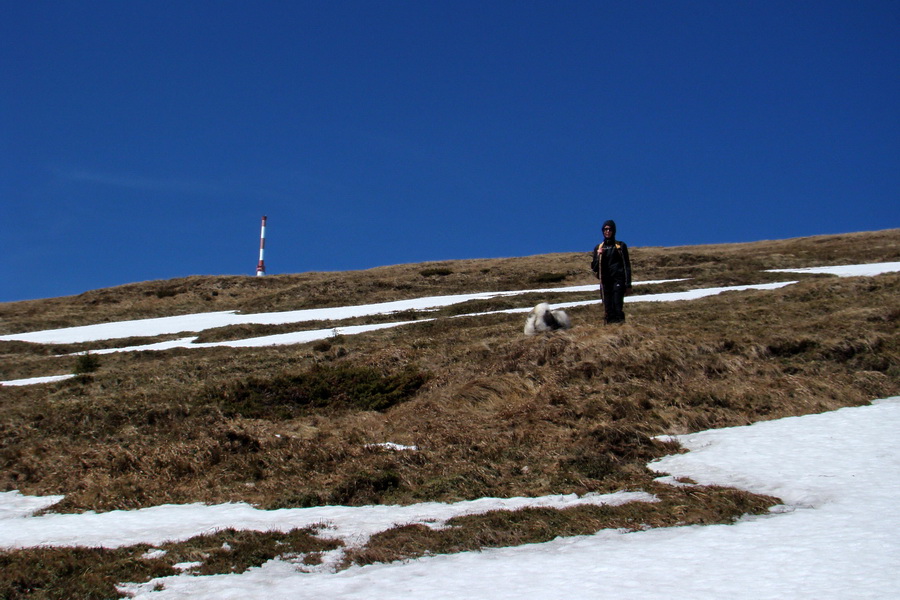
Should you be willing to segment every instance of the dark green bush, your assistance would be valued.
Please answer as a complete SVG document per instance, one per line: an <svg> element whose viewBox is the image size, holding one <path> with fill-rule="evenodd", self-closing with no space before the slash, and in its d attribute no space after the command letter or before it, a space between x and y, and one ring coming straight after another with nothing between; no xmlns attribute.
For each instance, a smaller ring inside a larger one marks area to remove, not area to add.
<svg viewBox="0 0 900 600"><path fill-rule="evenodd" d="M447 276L453 273L452 269L446 268L428 268L420 271L420 274L425 277L438 276Z"/></svg>
<svg viewBox="0 0 900 600"><path fill-rule="evenodd" d="M391 468L383 468L370 472L357 472L341 483L333 490L329 499L330 503L335 504L356 505L377 503L382 502L385 495L401 487L402 483L400 475Z"/></svg>
<svg viewBox="0 0 900 600"><path fill-rule="evenodd" d="M253 378L235 383L225 390L211 392L212 399L217 400L226 414L255 418L284 419L315 411L340 410L367 410L382 411L411 398L426 381L427 377L424 373L411 369L385 374L371 366L339 365L320 365L302 373L270 379Z"/></svg>
<svg viewBox="0 0 900 600"><path fill-rule="evenodd" d="M531 280L532 282L537 283L549 284L550 283L558 283L565 280L568 274L562 273L548 273L550 272L536 275Z"/></svg>
<svg viewBox="0 0 900 600"><path fill-rule="evenodd" d="M86 351L84 354L80 354L76 359L75 366L73 372L76 375L82 375L95 372L99 368L100 362L96 355L93 355Z"/></svg>

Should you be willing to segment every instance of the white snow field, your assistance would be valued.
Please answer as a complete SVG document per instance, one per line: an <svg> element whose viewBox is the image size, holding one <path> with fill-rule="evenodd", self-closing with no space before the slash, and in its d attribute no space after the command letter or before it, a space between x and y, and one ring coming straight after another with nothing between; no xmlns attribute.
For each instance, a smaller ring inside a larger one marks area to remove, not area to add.
<svg viewBox="0 0 900 600"><path fill-rule="evenodd" d="M774 495L785 502L768 515L746 518L732 525L687 526L628 533L612 530L536 544L331 571L338 555L311 573L298 560L275 560L241 574L196 576L189 573L122 587L137 598L264 599L272 598L366 600L396 599L423 600L483 598L500 600L593 599L834 599L891 599L900 587L900 454L895 436L900 427L900 396L863 406L675 437L691 452L664 458L650 465L669 481L676 477ZM325 522L324 536L341 537L347 544L362 543L372 534L396 524L423 523L438 526L453 515L534 505L563 507L577 503L650 501L641 493L518 499L485 499L455 504L426 503L412 506L325 507L261 511L244 504L204 505L169 505L133 511L35 516L27 516L61 498L31 498L11 491L0 495L0 547L9 549L42 545L118 546L180 539L226 527L260 530L285 529Z"/></svg>
<svg viewBox="0 0 900 600"><path fill-rule="evenodd" d="M318 567L303 566L299 558L274 560L241 574L196 576L189 572L144 583L123 583L121 589L138 598L246 599L307 598L440 600L479 598L499 600L644 599L885 599L897 597L900 584L900 449L895 439L900 427L900 396L859 407L673 437L690 451L650 463L664 482L679 485L674 478L688 478L702 485L722 485L775 496L784 502L765 516L747 517L732 525L692 526L629 532L606 530L593 535L561 538L545 543L440 556L334 571L340 550ZM654 501L642 492L501 499L489 498L452 504L426 503L411 506L323 507L263 511L245 504L167 505L133 511L32 516L63 497L29 498L14 491L0 494L0 548L85 545L110 547L181 539L229 527L257 530L282 530L324 523L320 536L341 538L348 545L362 544L373 534L398 524L418 523L440 528L451 516L522 507ZM870 276L900 270L900 263L834 268L833 274ZM417 449L384 442L387 447L408 453ZM88 328L78 328L86 338L97 334Z"/></svg>
<svg viewBox="0 0 900 600"><path fill-rule="evenodd" d="M884 273L900 271L900 262L889 262L887 263L877 263L857 265L814 267L794 269L778 269L768 270L768 272L796 273L809 274L828 274L842 277L861 276L873 276Z"/></svg>

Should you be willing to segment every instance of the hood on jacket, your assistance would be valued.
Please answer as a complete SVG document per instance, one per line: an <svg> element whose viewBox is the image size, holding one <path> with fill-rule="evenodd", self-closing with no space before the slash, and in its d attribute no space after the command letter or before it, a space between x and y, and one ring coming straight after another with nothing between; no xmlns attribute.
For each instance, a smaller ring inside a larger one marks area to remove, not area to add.
<svg viewBox="0 0 900 600"><path fill-rule="evenodd" d="M608 220L603 223L602 229L608 226L611 227L611 234L612 234L610 239L615 239L616 233L616 225L614 221L612 220Z"/></svg>

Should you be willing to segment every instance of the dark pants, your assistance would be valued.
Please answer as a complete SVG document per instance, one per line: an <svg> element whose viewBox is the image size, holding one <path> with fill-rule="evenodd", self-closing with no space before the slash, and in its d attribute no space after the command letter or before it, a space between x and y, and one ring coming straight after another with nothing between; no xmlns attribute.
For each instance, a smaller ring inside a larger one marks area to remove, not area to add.
<svg viewBox="0 0 900 600"><path fill-rule="evenodd" d="M616 323L621 323L625 321L624 308L625 286L625 282L613 282L612 284L603 286L603 303L605 314L605 320L607 324Z"/></svg>

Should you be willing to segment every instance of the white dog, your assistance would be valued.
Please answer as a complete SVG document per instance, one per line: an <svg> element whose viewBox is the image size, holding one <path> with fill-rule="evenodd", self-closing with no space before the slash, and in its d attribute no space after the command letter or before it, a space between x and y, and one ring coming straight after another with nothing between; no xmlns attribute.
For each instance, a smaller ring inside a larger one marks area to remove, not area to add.
<svg viewBox="0 0 900 600"><path fill-rule="evenodd" d="M551 310L547 303L540 303L530 311L525 324L524 331L525 335L531 336L543 332L571 328L571 323L567 314L562 310Z"/></svg>

